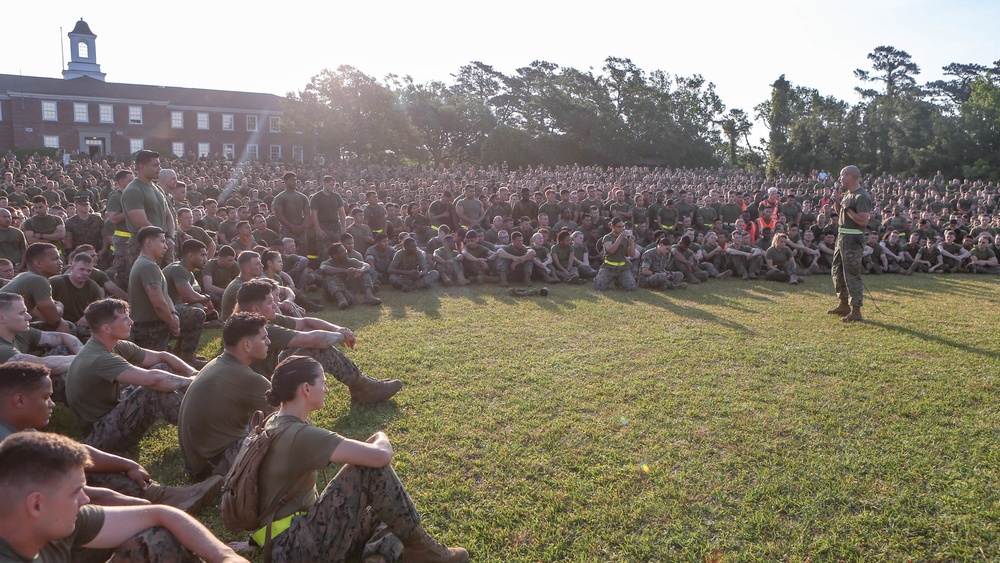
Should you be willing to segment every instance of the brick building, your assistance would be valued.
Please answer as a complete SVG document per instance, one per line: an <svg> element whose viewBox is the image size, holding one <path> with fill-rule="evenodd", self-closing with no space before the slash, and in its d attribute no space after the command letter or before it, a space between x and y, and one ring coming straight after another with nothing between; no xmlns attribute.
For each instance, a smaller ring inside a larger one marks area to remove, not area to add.
<svg viewBox="0 0 1000 563"><path fill-rule="evenodd" d="M69 153L129 155L143 148L170 152L178 156L226 156L232 159L301 160L303 152L293 133L281 131L282 98L271 94L113 83L106 82L96 59L96 37L82 18L69 34L71 60L61 79L0 74L0 153L16 148L53 147Z"/></svg>

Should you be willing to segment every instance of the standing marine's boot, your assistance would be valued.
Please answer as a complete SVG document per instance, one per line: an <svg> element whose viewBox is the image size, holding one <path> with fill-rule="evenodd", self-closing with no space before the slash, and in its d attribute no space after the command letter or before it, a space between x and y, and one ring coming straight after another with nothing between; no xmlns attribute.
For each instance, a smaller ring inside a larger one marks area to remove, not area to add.
<svg viewBox="0 0 1000 563"><path fill-rule="evenodd" d="M861 307L851 307L850 313L843 317L841 320L846 323L854 322L858 322L863 320L861 312Z"/></svg>
<svg viewBox="0 0 1000 563"><path fill-rule="evenodd" d="M467 550L461 547L449 548L429 536L422 526L418 527L402 540L403 546L402 559L403 563L466 563L470 560Z"/></svg>
<svg viewBox="0 0 1000 563"><path fill-rule="evenodd" d="M840 315L842 316L851 313L851 308L849 302L847 298L841 298L838 306L827 311L828 314L836 315Z"/></svg>

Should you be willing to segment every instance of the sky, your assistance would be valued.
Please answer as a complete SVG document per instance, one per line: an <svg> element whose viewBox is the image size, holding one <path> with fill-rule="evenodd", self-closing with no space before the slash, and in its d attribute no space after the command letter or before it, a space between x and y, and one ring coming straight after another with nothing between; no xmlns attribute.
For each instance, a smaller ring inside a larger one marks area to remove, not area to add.
<svg viewBox="0 0 1000 563"><path fill-rule="evenodd" d="M854 69L871 69L866 55L882 44L907 51L921 68L920 82L943 78L941 67L953 62L989 65L1000 58L1000 35L993 29L1000 20L1000 2L993 0L957 0L949 2L925 0L787 0L663 2L615 1L609 3L511 0L485 4L451 1L423 3L383 0L379 2L223 2L176 0L149 4L147 11L120 2L90 3L49 0L41 9L23 1L7 7L0 39L0 73L60 78L62 57L69 61L68 33L80 17L87 21L96 38L97 60L108 81L285 94L303 89L320 70L349 64L378 79L388 74L411 75L418 83L436 80L451 83L453 74L470 61L481 61L508 75L538 59L598 74L606 56L628 58L645 71L661 70L674 75L700 74L713 84L727 108L741 108L753 115L753 107L770 97L770 85L783 73L794 86L805 86L856 104Z"/></svg>

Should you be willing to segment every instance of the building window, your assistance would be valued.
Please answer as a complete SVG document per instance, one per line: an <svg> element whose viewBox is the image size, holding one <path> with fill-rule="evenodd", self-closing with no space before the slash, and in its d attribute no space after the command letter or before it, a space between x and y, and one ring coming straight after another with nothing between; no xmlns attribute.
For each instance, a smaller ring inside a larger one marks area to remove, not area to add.
<svg viewBox="0 0 1000 563"><path fill-rule="evenodd" d="M280 125L280 118L276 116L269 117L270 132L281 132Z"/></svg>
<svg viewBox="0 0 1000 563"><path fill-rule="evenodd" d="M99 117L100 123L105 124L114 124L114 116L113 105L109 104L99 104Z"/></svg>
<svg viewBox="0 0 1000 563"><path fill-rule="evenodd" d="M247 131L257 131L257 115L248 115L246 118L246 125Z"/></svg>
<svg viewBox="0 0 1000 563"><path fill-rule="evenodd" d="M88 104L84 103L73 103L74 113L74 122L80 122L85 123L89 122L89 109Z"/></svg>
<svg viewBox="0 0 1000 563"><path fill-rule="evenodd" d="M258 145L254 144L251 144L247 146L246 152L248 160L257 160L259 155L258 154Z"/></svg>
<svg viewBox="0 0 1000 563"><path fill-rule="evenodd" d="M175 129L183 129L184 125L183 112L181 111L171 111L171 127Z"/></svg>
<svg viewBox="0 0 1000 563"><path fill-rule="evenodd" d="M299 164L304 164L304 152L303 147L299 146L292 146L292 160Z"/></svg>
<svg viewBox="0 0 1000 563"><path fill-rule="evenodd" d="M223 157L228 160L231 160L235 158L235 144L223 144Z"/></svg>
<svg viewBox="0 0 1000 563"><path fill-rule="evenodd" d="M55 136L45 135L43 138L43 146L47 148L54 148L59 149L59 137Z"/></svg>
<svg viewBox="0 0 1000 563"><path fill-rule="evenodd" d="M85 59L89 58L89 47L87 43L83 41L78 41L78 53L80 58Z"/></svg>
<svg viewBox="0 0 1000 563"><path fill-rule="evenodd" d="M42 121L58 121L57 107L56 102L52 101L42 101Z"/></svg>
<svg viewBox="0 0 1000 563"><path fill-rule="evenodd" d="M129 124L137 124L141 125L143 122L143 112L141 106L129 106Z"/></svg>
<svg viewBox="0 0 1000 563"><path fill-rule="evenodd" d="M184 158L184 142L172 142L172 149L173 154L179 158Z"/></svg>
<svg viewBox="0 0 1000 563"><path fill-rule="evenodd" d="M234 114L222 114L222 130L227 131L234 131Z"/></svg>
<svg viewBox="0 0 1000 563"><path fill-rule="evenodd" d="M144 139L138 138L140 139L131 138L133 139L129 139L130 153L134 154L144 149Z"/></svg>
<svg viewBox="0 0 1000 563"><path fill-rule="evenodd" d="M197 115L197 129L202 130L209 130L209 113L199 112Z"/></svg>
<svg viewBox="0 0 1000 563"><path fill-rule="evenodd" d="M210 143L198 143L198 157L205 157L209 156L210 148Z"/></svg>
<svg viewBox="0 0 1000 563"><path fill-rule="evenodd" d="M270 145L270 160L281 160L281 145Z"/></svg>

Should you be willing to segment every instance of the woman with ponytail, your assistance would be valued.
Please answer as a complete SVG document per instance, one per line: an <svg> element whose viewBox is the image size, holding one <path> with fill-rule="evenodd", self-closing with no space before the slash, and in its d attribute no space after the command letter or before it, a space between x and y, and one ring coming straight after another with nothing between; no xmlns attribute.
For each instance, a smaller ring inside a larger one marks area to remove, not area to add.
<svg viewBox="0 0 1000 563"><path fill-rule="evenodd" d="M278 412L268 422L268 427L291 425L276 438L259 469L261 509L280 496L289 500L276 511L271 527L273 561L343 561L349 557L363 556L365 563L392 563L402 558L407 562L468 562L468 552L462 548L448 548L431 538L420 524L420 516L390 465L394 452L385 433L379 432L363 442L344 437L308 423L310 414L323 408L328 390L322 366L312 357L290 356L276 366L265 398ZM320 495L315 489L316 473L331 463L345 464ZM263 528L254 537L267 535Z"/></svg>

